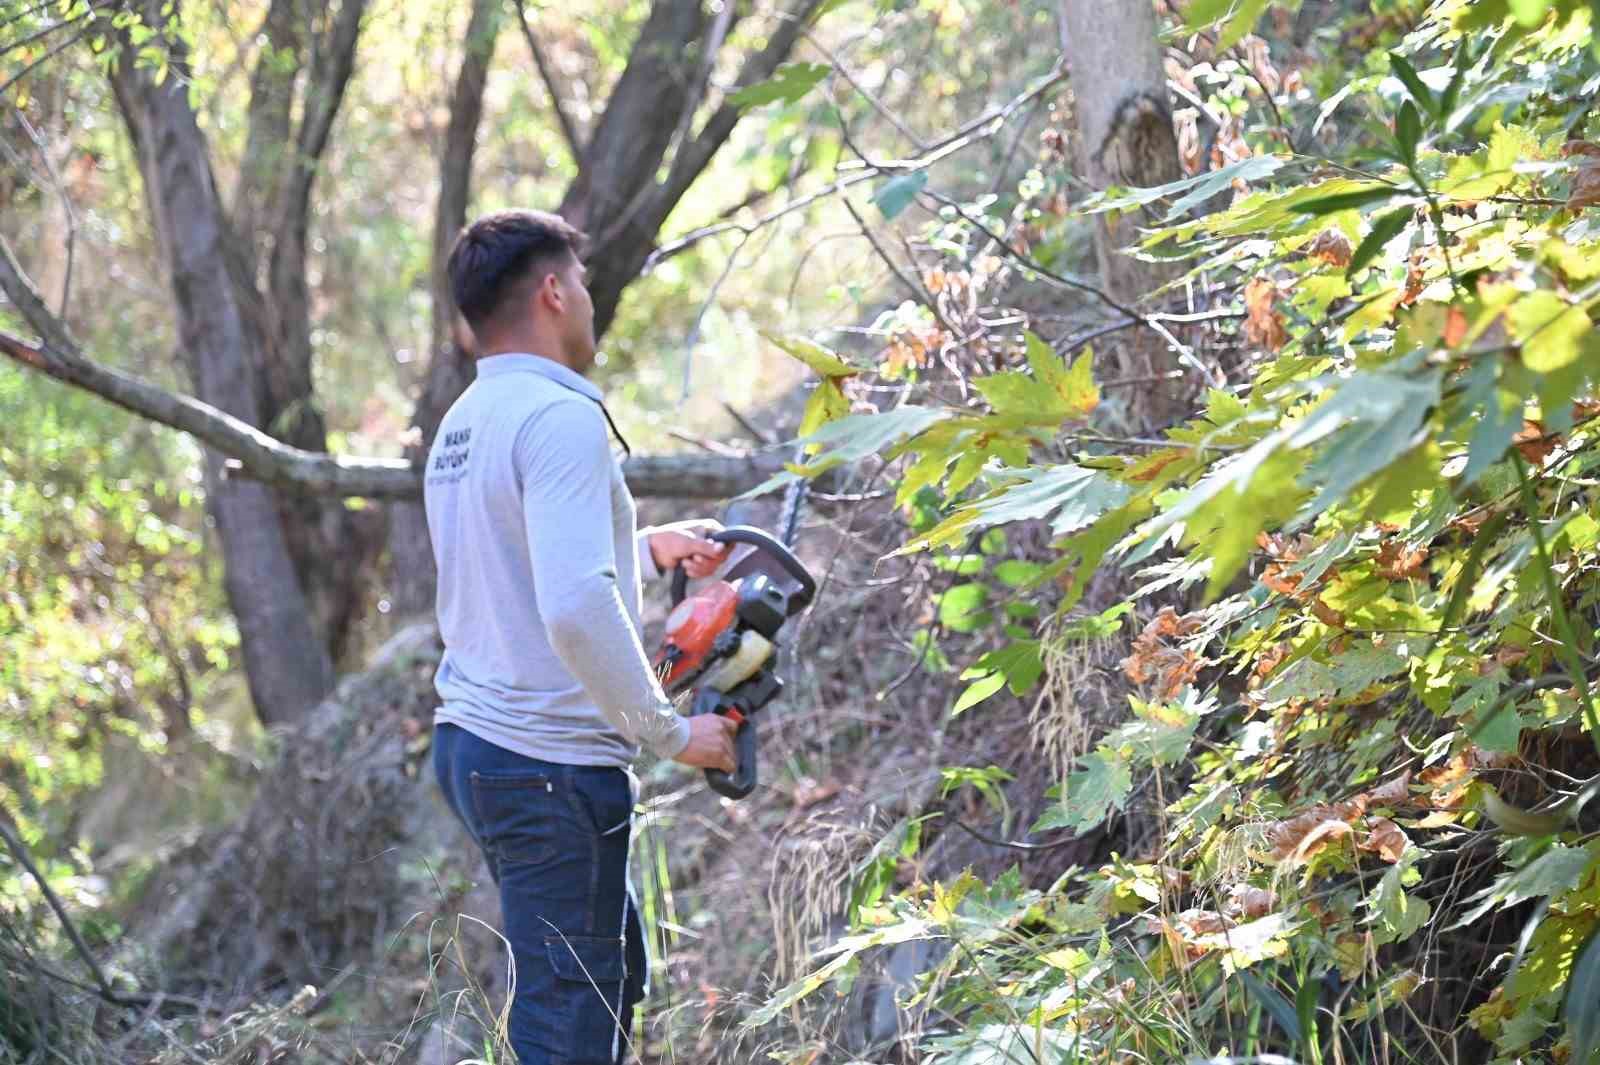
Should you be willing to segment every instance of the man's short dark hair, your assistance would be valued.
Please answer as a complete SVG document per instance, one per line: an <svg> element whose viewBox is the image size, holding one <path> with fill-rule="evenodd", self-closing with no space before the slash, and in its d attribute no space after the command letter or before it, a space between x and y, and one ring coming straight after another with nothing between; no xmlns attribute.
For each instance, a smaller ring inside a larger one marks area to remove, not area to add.
<svg viewBox="0 0 1600 1065"><path fill-rule="evenodd" d="M582 233L556 214L522 208L491 213L474 221L459 233L446 265L454 303L476 332L494 320L513 296L524 290L523 282L540 282L547 273L561 266L568 256L580 255L584 239Z"/></svg>

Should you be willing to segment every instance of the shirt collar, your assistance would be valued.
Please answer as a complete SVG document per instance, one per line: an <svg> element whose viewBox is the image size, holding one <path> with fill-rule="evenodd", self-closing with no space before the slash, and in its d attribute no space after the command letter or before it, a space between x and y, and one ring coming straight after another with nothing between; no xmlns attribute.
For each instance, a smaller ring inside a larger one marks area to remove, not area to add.
<svg viewBox="0 0 1600 1065"><path fill-rule="evenodd" d="M483 378L518 372L531 372L545 377L598 403L603 403L603 394L595 385L568 367L547 357L526 353L506 353L479 358L476 363L478 377Z"/></svg>

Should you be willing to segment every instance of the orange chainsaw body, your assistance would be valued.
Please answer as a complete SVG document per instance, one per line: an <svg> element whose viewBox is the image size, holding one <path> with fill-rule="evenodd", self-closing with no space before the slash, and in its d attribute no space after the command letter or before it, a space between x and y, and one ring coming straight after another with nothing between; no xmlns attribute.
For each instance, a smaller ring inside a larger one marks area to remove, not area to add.
<svg viewBox="0 0 1600 1065"><path fill-rule="evenodd" d="M686 598L673 609L666 622L664 646L656 661L657 672L664 686L670 690L678 681L699 671L718 636L734 624L739 597L736 585L719 579L709 583L694 595Z"/></svg>

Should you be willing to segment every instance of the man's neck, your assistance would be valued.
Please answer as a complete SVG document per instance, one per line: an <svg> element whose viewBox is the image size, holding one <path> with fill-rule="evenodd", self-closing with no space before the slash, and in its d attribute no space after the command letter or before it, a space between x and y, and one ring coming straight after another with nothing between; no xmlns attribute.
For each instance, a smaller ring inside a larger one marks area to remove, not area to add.
<svg viewBox="0 0 1600 1065"><path fill-rule="evenodd" d="M529 338L515 339L492 344L484 344L480 350L478 358L486 358L503 354L528 354L543 358L580 373L558 345Z"/></svg>

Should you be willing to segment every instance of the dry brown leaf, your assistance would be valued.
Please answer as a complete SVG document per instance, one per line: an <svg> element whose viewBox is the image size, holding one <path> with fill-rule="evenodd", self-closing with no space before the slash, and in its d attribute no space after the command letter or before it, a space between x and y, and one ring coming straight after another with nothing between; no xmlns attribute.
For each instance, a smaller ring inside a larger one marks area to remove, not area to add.
<svg viewBox="0 0 1600 1065"><path fill-rule="evenodd" d="M1387 807L1392 808L1412 803L1409 787L1413 776L1409 768L1395 778L1366 793L1366 799L1369 807Z"/></svg>
<svg viewBox="0 0 1600 1065"><path fill-rule="evenodd" d="M1177 927L1191 936L1215 934L1227 931L1234 927L1234 922L1222 914L1215 911L1203 909L1188 909L1176 915Z"/></svg>
<svg viewBox="0 0 1600 1065"><path fill-rule="evenodd" d="M1423 564L1428 556L1428 550L1426 546L1411 547L1399 540L1388 540L1381 545L1375 561L1378 575L1390 580L1407 580L1415 578L1421 573Z"/></svg>
<svg viewBox="0 0 1600 1065"><path fill-rule="evenodd" d="M1265 277L1256 277L1245 286L1244 297L1247 314L1245 333L1247 342L1275 353L1286 343L1288 336L1276 308L1278 291L1274 283Z"/></svg>
<svg viewBox="0 0 1600 1065"><path fill-rule="evenodd" d="M797 784L791 796L793 805L796 809L806 809L837 795L841 789L840 783L834 779L818 782L807 776Z"/></svg>
<svg viewBox="0 0 1600 1065"><path fill-rule="evenodd" d="M1409 306L1414 303L1426 286L1425 279L1427 260L1427 250L1419 248L1409 255L1405 285L1400 302L1402 306Z"/></svg>
<svg viewBox="0 0 1600 1065"><path fill-rule="evenodd" d="M1522 456L1524 460L1534 465L1542 465L1544 461L1559 445L1561 438L1559 433L1547 433L1540 421L1526 420L1522 429L1513 436L1513 444Z"/></svg>
<svg viewBox="0 0 1600 1065"><path fill-rule="evenodd" d="M1315 617L1323 623L1333 628L1344 628L1346 619L1340 611L1334 609L1319 598L1310 603L1309 608Z"/></svg>
<svg viewBox="0 0 1600 1065"><path fill-rule="evenodd" d="M1275 893L1270 890L1246 884L1238 884L1231 889L1227 900L1224 905L1224 910L1231 916L1248 920L1254 920L1265 916L1275 909L1278 901Z"/></svg>
<svg viewBox="0 0 1600 1065"><path fill-rule="evenodd" d="M1576 157L1580 164L1572 176L1566 208L1576 210L1600 203L1600 145L1582 141L1569 141L1563 146L1562 154L1567 157Z"/></svg>
<svg viewBox="0 0 1600 1065"><path fill-rule="evenodd" d="M1309 256L1327 264L1341 269L1349 265L1353 255L1354 248L1349 238L1341 230L1329 228L1322 231L1308 248Z"/></svg>
<svg viewBox="0 0 1600 1065"><path fill-rule="evenodd" d="M1274 823L1268 830L1268 839L1272 846L1272 857L1279 861L1291 859L1298 863L1304 863L1329 844L1354 832L1350 822L1363 815L1365 808L1364 798L1359 797L1349 802L1316 806L1288 820Z"/></svg>
<svg viewBox="0 0 1600 1065"><path fill-rule="evenodd" d="M1377 818L1370 824L1368 834L1358 845L1361 849L1377 853L1382 858L1392 864L1399 862L1409 842L1403 831L1391 820L1384 818Z"/></svg>
<svg viewBox="0 0 1600 1065"><path fill-rule="evenodd" d="M1142 483L1153 482L1168 465L1189 457L1191 451L1187 448L1181 447L1159 451L1136 463L1127 475L1130 480Z"/></svg>
<svg viewBox="0 0 1600 1065"><path fill-rule="evenodd" d="M1304 575L1287 573L1282 565L1272 562L1264 570L1260 579L1265 586L1276 593L1293 598L1298 598L1302 592L1300 586Z"/></svg>
<svg viewBox="0 0 1600 1065"><path fill-rule="evenodd" d="M1457 306L1452 306L1448 310L1442 340L1447 347L1453 348L1459 345L1467 334L1469 323L1465 312Z"/></svg>

